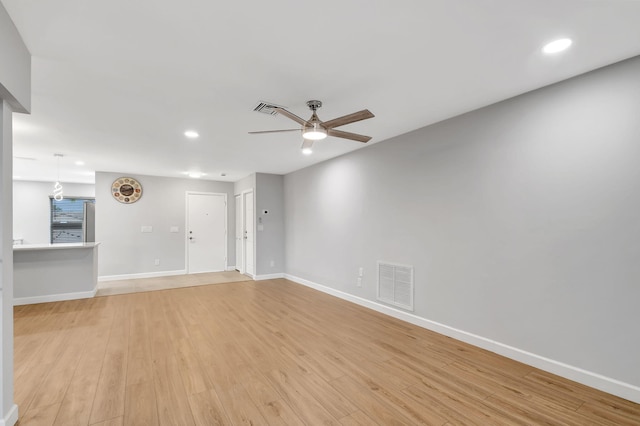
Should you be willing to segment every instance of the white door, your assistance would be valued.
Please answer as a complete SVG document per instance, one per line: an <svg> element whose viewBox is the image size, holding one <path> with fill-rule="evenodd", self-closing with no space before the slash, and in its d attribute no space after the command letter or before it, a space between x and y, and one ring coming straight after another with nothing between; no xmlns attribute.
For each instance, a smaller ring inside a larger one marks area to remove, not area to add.
<svg viewBox="0 0 640 426"><path fill-rule="evenodd" d="M223 271L226 269L226 194L200 193L187 193L187 255L188 273Z"/></svg>
<svg viewBox="0 0 640 426"><path fill-rule="evenodd" d="M251 275L255 274L254 267L254 206L253 191L243 192L243 207L244 243L244 273Z"/></svg>
<svg viewBox="0 0 640 426"><path fill-rule="evenodd" d="M241 195L235 195L235 207L236 211L235 220L235 242L236 264L236 268L239 272L244 273L243 256L243 220L242 199Z"/></svg>

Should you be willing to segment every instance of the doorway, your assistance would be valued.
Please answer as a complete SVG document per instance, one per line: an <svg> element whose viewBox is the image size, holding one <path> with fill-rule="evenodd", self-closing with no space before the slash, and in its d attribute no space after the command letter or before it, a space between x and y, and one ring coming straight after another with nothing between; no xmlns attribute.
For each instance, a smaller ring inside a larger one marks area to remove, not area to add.
<svg viewBox="0 0 640 426"><path fill-rule="evenodd" d="M227 253L226 234L227 236L226 194L210 193L187 192L186 257L187 270L188 274L203 272L213 272L226 270Z"/></svg>

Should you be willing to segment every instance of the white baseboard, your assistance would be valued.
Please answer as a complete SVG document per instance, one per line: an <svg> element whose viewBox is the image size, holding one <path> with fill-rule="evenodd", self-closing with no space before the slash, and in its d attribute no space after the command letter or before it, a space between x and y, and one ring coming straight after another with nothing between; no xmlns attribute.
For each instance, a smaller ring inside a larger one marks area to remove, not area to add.
<svg viewBox="0 0 640 426"><path fill-rule="evenodd" d="M570 365L522 350L496 341L461 330L391 307L356 296L291 275L284 273L284 278L303 285L337 297L418 326L453 338L490 351L554 374L623 398L640 404L640 387L636 386Z"/></svg>
<svg viewBox="0 0 640 426"><path fill-rule="evenodd" d="M91 298L94 297L97 291L97 285L92 291L65 293L37 296L14 298L13 303L14 306L40 303L44 303L61 301L81 299Z"/></svg>
<svg viewBox="0 0 640 426"><path fill-rule="evenodd" d="M187 270L176 270L172 271L167 271L153 272L143 273L127 274L119 275L99 276L98 279L99 282L106 281L113 281L134 279L143 278L152 278L168 276L183 275L187 274Z"/></svg>
<svg viewBox="0 0 640 426"><path fill-rule="evenodd" d="M285 278L285 274L283 273L276 273L274 274L254 275L253 278L256 281L266 280L275 279Z"/></svg>
<svg viewBox="0 0 640 426"><path fill-rule="evenodd" d="M236 266L234 265L227 265L226 270L227 271L234 271L236 270Z"/></svg>
<svg viewBox="0 0 640 426"><path fill-rule="evenodd" d="M14 403L2 420L0 420L0 426L14 426L17 422L19 417L18 416L18 406Z"/></svg>

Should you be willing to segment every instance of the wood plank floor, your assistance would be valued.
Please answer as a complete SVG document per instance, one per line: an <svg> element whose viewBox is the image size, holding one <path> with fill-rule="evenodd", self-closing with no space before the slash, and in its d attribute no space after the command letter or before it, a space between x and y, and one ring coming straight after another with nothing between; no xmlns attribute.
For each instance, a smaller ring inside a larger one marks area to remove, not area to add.
<svg viewBox="0 0 640 426"><path fill-rule="evenodd" d="M534 425L640 425L640 406L454 340L284 280L252 281L108 296L82 300L15 307L15 398L21 414L19 425L346 425L456 425L465 424Z"/></svg>
<svg viewBox="0 0 640 426"><path fill-rule="evenodd" d="M103 281L98 283L96 296L101 296L170 289L203 285L218 284L250 280L249 277L236 271L187 274L149 278L142 278L108 281Z"/></svg>

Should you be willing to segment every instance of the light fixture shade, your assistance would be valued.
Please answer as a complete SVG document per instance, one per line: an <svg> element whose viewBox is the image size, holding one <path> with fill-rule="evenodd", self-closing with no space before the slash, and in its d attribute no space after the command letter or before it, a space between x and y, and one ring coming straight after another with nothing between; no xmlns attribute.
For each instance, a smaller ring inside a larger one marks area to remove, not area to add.
<svg viewBox="0 0 640 426"><path fill-rule="evenodd" d="M302 135L304 139L313 140L321 140L327 137L327 133L324 129L320 129L318 130L305 130Z"/></svg>
<svg viewBox="0 0 640 426"><path fill-rule="evenodd" d="M320 121L317 116L314 112L308 124L304 126L302 134L303 138L309 140L321 140L327 137L327 130L322 126Z"/></svg>
<svg viewBox="0 0 640 426"><path fill-rule="evenodd" d="M309 139L308 140L304 140L301 147L302 152L304 155L308 155L312 154L313 151L312 148L314 141L315 140Z"/></svg>

